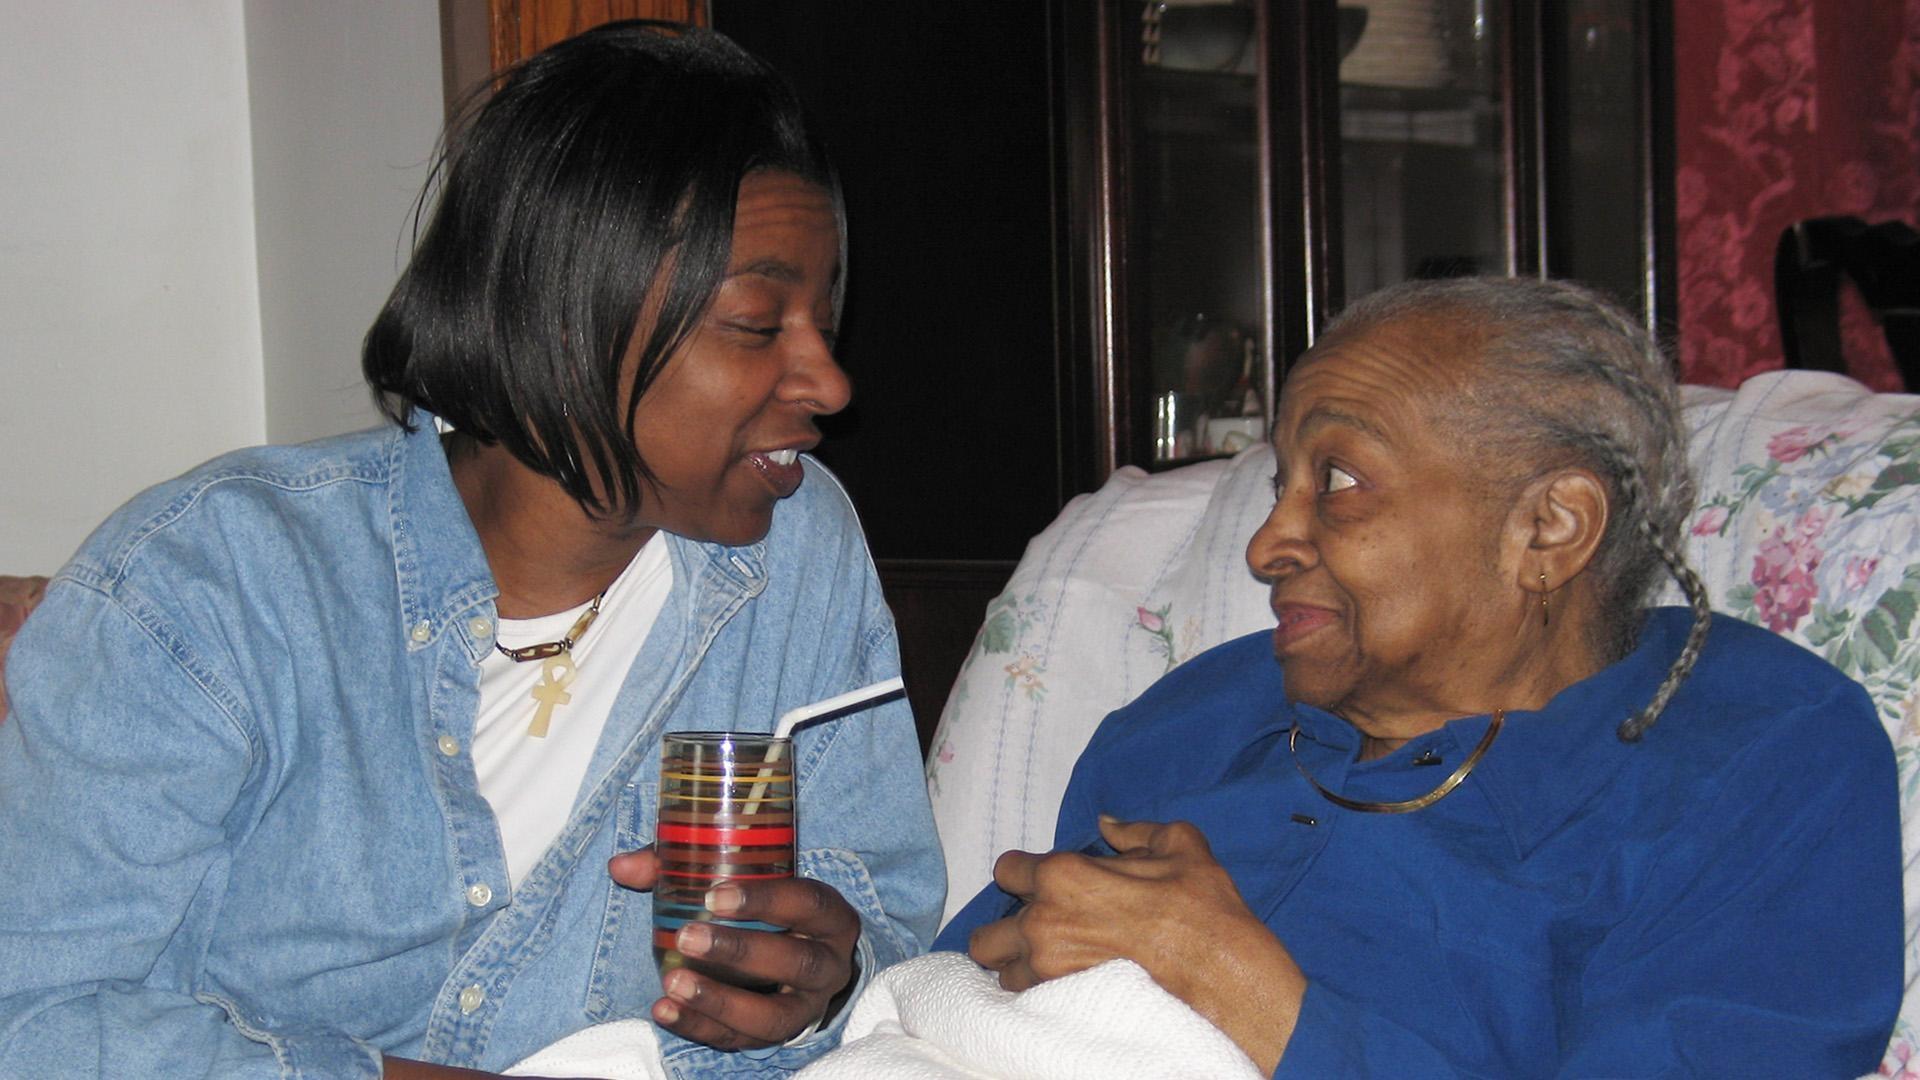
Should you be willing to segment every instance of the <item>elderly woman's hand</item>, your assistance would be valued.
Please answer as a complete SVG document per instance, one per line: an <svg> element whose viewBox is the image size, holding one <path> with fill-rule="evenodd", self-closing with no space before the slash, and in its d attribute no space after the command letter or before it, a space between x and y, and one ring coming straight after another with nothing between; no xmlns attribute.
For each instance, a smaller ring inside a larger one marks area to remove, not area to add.
<svg viewBox="0 0 1920 1080"><path fill-rule="evenodd" d="M666 997L654 1003L651 1016L659 1025L684 1038L723 1050L758 1048L787 1041L827 1014L829 1005L854 979L852 955L860 932L859 914L832 887L814 880L795 878L725 884L714 889L708 902L716 915L788 927L784 934L692 922L679 930L678 949L684 955L778 987L776 992L764 993L734 987L684 967L672 972L663 980ZM651 849L616 855L608 866L614 881L629 888L651 890L659 867Z"/></svg>
<svg viewBox="0 0 1920 1080"><path fill-rule="evenodd" d="M968 951L977 962L998 972L1002 987L1018 991L1119 957L1137 962L1161 985L1235 1040L1264 1072L1276 1067L1297 1016L1307 982L1283 945L1250 911L1198 828L1186 823L1121 822L1102 817L1100 832L1119 854L1108 858L1078 854L1007 852L997 861L993 877L1002 890L1026 902L1016 914L973 932Z"/></svg>

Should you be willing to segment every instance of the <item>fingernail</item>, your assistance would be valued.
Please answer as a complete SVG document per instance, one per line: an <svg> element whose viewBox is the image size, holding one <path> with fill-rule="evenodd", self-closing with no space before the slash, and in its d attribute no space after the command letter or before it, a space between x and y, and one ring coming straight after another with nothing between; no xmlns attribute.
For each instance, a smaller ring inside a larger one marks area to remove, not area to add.
<svg viewBox="0 0 1920 1080"><path fill-rule="evenodd" d="M655 1019L663 1025L676 1024L680 1017L680 1010L673 1002L665 1000L656 1003L653 1011Z"/></svg>
<svg viewBox="0 0 1920 1080"><path fill-rule="evenodd" d="M692 1002L697 995L697 982L690 974L683 971L675 971L665 980L664 989L669 998L679 1002ZM676 1020L678 1016L678 1007L669 1002L668 1007L673 1009Z"/></svg>
<svg viewBox="0 0 1920 1080"><path fill-rule="evenodd" d="M704 905L709 912L721 915L735 914L744 904L744 893L735 885L722 885L708 891L704 900Z"/></svg>
<svg viewBox="0 0 1920 1080"><path fill-rule="evenodd" d="M685 955L702 956L708 952L712 944L711 930L707 925L697 922L690 922L682 927L678 934L677 943L678 950Z"/></svg>
<svg viewBox="0 0 1920 1080"><path fill-rule="evenodd" d="M1097 816L1101 822L1107 824L1121 824L1120 819L1105 813L1101 813Z"/></svg>

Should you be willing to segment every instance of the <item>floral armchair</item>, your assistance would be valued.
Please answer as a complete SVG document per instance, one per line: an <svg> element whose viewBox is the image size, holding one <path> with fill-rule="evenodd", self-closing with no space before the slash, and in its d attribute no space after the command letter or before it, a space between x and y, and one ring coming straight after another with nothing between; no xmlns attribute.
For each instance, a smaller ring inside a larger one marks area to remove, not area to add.
<svg viewBox="0 0 1920 1080"><path fill-rule="evenodd" d="M0 576L0 674L4 673L5 658L13 637L44 593L47 579L39 577L18 577ZM4 680L0 678L0 722L4 722L8 711Z"/></svg>
<svg viewBox="0 0 1920 1080"><path fill-rule="evenodd" d="M1009 848L1045 850L1072 763L1099 721L1174 666L1216 643L1272 624L1264 589L1243 566L1243 546L1270 506L1271 453L1260 447L1236 457L1153 475L1123 468L1099 492L1077 499L1030 545L1004 593L992 603L935 733L926 771L949 867L949 914L987 882L995 856ZM1756 376L1737 391L1687 387L1684 401L1701 498L1688 535L1689 554L1719 610L1773 629L1819 653L1867 687L1893 742L1901 781L1907 913L1907 995L1881 1074L1920 1078L1920 691L1920 396L1877 394L1838 374L1798 371Z"/></svg>

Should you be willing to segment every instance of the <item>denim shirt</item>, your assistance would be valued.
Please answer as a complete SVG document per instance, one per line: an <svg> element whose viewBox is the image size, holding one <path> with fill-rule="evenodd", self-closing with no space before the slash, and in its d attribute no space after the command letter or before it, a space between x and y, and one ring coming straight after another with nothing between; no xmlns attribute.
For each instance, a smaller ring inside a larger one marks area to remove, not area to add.
<svg viewBox="0 0 1920 1080"><path fill-rule="evenodd" d="M516 891L470 756L481 658L493 645L496 588L430 423L407 435L392 427L304 446L240 451L136 497L84 544L15 641L6 672L14 716L0 728L0 1076L378 1077L382 1052L495 1071L592 1022L644 1016L661 991L651 947L649 895L612 884L606 859L653 840L660 732L685 729L771 730L781 712L898 673L895 633L852 509L830 475L810 460L801 490L779 504L765 540L739 549L670 538L674 589L629 672L562 833ZM799 872L832 885L860 914L859 977L923 951L942 909L944 876L908 706L897 700L798 733ZM799 1067L839 1041L835 1026L773 1053L725 1054L661 1033L671 1075L777 1074Z"/></svg>

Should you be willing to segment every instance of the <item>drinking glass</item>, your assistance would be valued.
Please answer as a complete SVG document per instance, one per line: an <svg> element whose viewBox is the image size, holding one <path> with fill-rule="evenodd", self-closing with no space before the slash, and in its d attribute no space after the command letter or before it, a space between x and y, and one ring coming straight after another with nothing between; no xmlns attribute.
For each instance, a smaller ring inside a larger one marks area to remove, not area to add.
<svg viewBox="0 0 1920 1080"><path fill-rule="evenodd" d="M705 909L705 894L718 884L793 877L795 861L795 789L791 739L765 734L733 732L679 732L663 735L656 842L659 872L653 895L655 957L662 977L682 966L738 986L768 993L777 987L756 982L728 968L681 955L675 946L677 931L689 921L703 921L723 926L778 932L785 928L755 921L718 918Z"/></svg>

